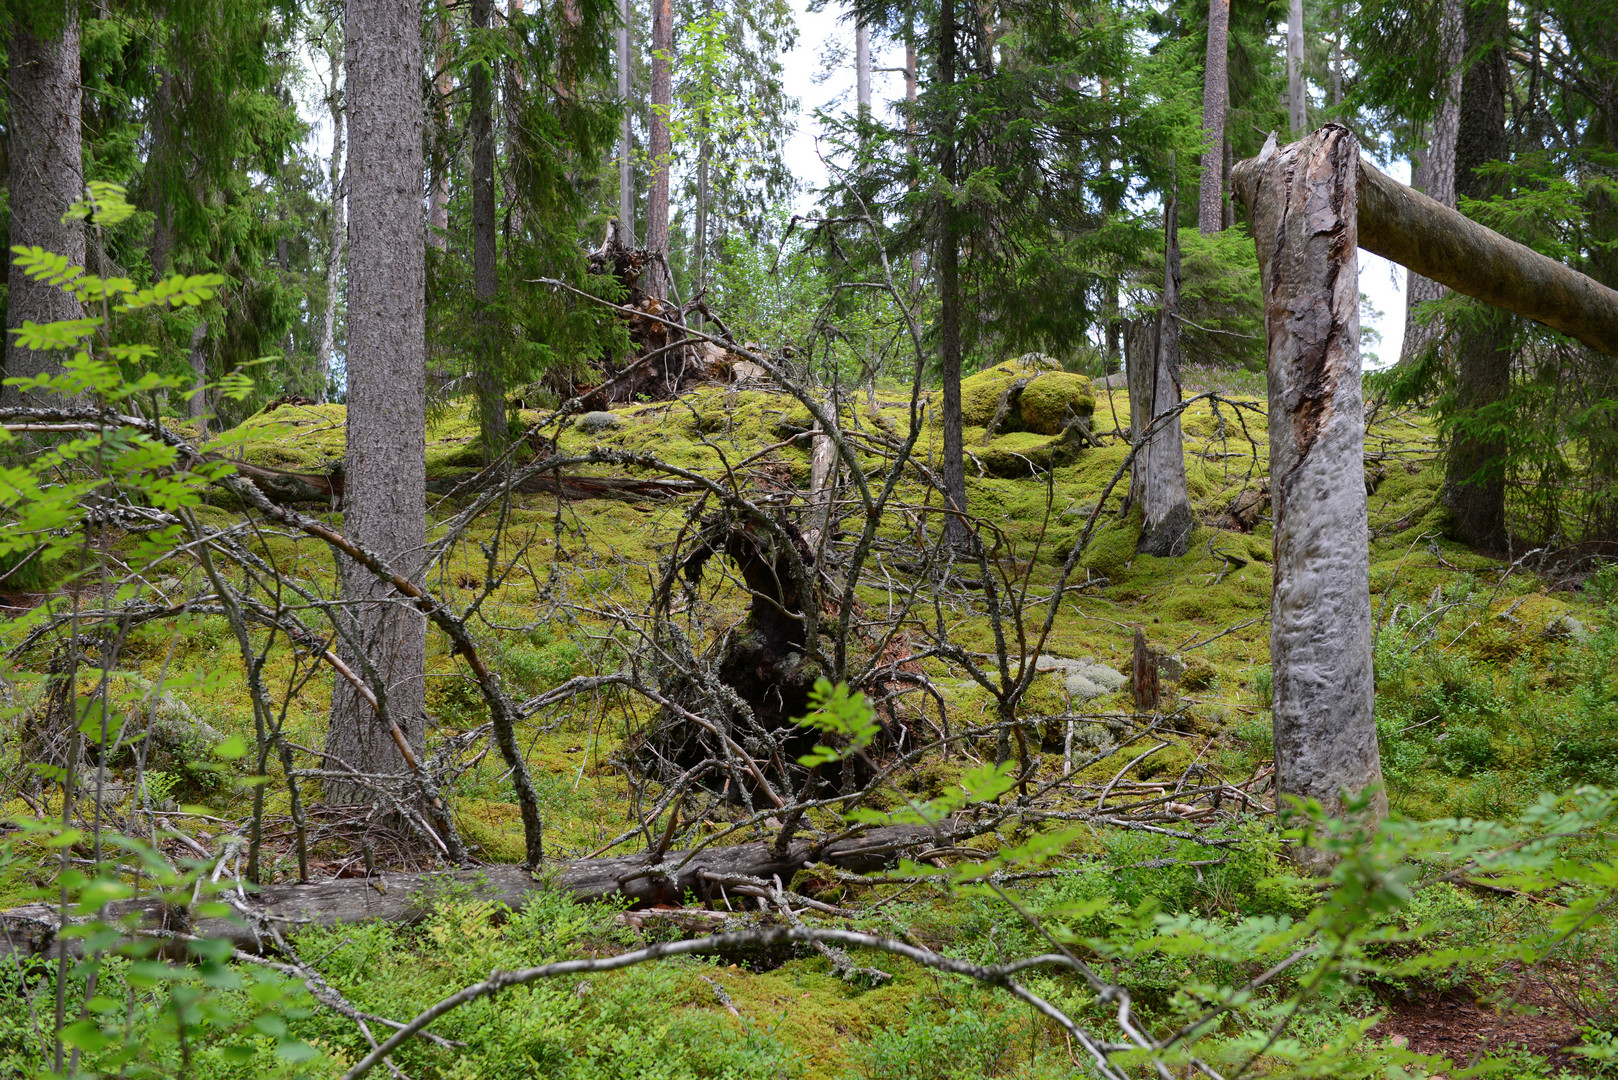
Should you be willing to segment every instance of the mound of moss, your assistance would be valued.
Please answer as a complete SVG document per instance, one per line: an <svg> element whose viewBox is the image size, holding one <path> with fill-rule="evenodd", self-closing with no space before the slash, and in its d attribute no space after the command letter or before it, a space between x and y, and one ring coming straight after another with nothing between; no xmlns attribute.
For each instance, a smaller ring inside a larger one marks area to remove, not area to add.
<svg viewBox="0 0 1618 1080"><path fill-rule="evenodd" d="M1041 361L1025 359L1007 362L974 374L962 381L962 414L966 425L986 427L995 419L1006 391L1019 379L1029 380L1019 393L1013 394L998 430L1004 432L1028 432L1047 435L1058 435L1073 418L1087 419L1094 413L1095 397L1092 382L1086 377L1057 370L1048 370Z"/></svg>

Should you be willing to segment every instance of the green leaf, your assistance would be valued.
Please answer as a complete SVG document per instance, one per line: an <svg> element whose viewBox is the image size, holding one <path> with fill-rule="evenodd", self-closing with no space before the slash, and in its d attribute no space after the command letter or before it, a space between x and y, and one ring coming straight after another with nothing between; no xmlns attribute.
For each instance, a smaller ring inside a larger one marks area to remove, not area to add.
<svg viewBox="0 0 1618 1080"><path fill-rule="evenodd" d="M248 751L248 747L244 738L239 735L233 735L214 747L213 752L217 757L227 760L236 760L245 756Z"/></svg>

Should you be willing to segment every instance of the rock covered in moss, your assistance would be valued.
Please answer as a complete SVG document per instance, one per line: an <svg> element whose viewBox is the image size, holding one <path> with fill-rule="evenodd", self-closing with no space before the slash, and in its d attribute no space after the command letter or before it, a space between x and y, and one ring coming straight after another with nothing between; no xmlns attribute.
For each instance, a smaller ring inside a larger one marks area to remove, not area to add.
<svg viewBox="0 0 1618 1080"><path fill-rule="evenodd" d="M1095 401L1093 388L1089 378L1055 369L1055 362L1039 354L1030 354L1020 359L1000 364L970 376L962 381L962 415L966 425L986 427L1000 414L1003 398L1006 408L996 430L1005 432L1026 431L1049 435L1059 434L1073 418L1087 419L1093 414Z"/></svg>

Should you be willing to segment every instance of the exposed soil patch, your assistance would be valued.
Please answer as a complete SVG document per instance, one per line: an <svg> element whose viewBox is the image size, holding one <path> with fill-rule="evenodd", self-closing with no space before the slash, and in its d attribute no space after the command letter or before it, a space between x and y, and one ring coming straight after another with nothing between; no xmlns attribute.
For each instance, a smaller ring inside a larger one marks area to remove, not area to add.
<svg viewBox="0 0 1618 1080"><path fill-rule="evenodd" d="M1568 1011L1539 977L1518 980L1498 1001L1488 993L1467 988L1423 993L1413 1000L1398 998L1385 1002L1389 1014L1372 1030L1372 1037L1404 1039L1409 1049L1418 1053L1442 1055L1462 1069L1488 1053L1503 1053L1517 1047L1547 1059L1549 1075L1561 1069L1579 1075L1595 1075L1591 1061L1569 1052L1581 1042L1579 1020Z"/></svg>

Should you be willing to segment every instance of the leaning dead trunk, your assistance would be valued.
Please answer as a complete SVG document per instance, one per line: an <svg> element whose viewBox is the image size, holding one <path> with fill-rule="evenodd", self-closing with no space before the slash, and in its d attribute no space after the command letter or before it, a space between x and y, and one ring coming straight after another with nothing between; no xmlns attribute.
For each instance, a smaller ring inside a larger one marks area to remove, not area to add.
<svg viewBox="0 0 1618 1080"><path fill-rule="evenodd" d="M1332 815L1344 812L1345 798L1374 787L1372 810L1378 816L1386 814L1374 718L1367 501L1363 470L1363 406L1358 338L1358 145L1346 127L1330 125L1292 145L1239 164L1234 173L1236 190L1251 211L1265 303L1269 369L1270 465L1274 519L1274 581L1271 610L1274 683L1273 719L1277 788L1280 795L1317 799ZM1324 863L1323 852L1299 850L1299 861L1318 870Z"/></svg>
<svg viewBox="0 0 1618 1080"><path fill-rule="evenodd" d="M1177 231L1177 200L1171 197L1165 211L1166 241L1165 285L1162 306L1156 324L1143 324L1130 335L1128 352L1131 423L1136 443L1153 427L1156 418L1176 409L1180 405L1178 303L1180 264ZM1130 500L1142 506L1143 526L1137 551L1161 557L1179 557L1189 549L1194 522L1188 496L1180 418L1165 421L1136 453L1131 476Z"/></svg>

